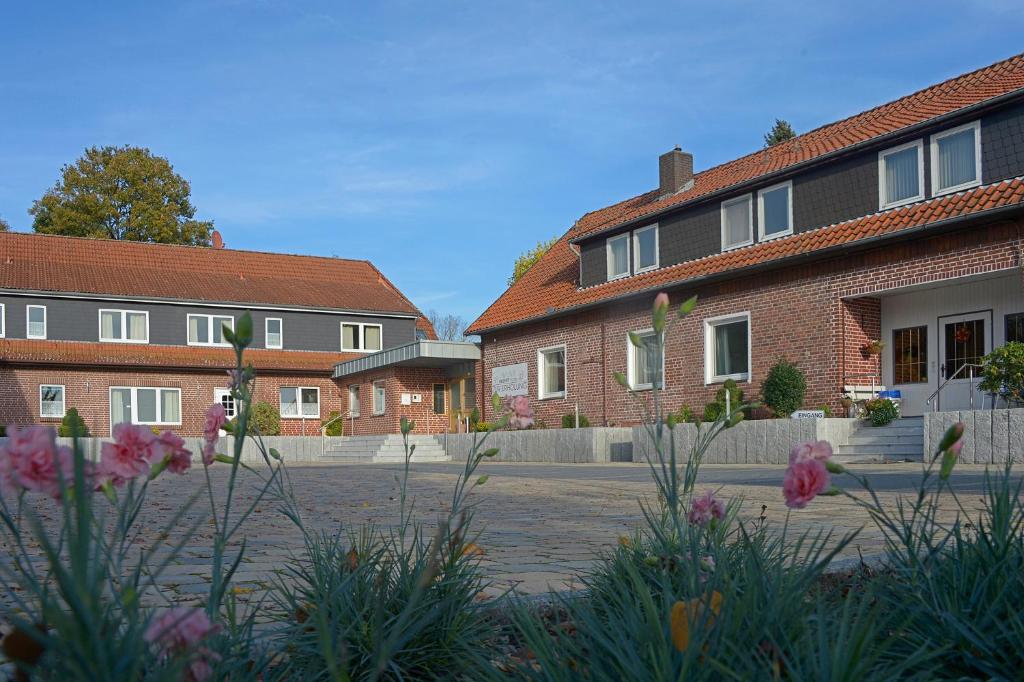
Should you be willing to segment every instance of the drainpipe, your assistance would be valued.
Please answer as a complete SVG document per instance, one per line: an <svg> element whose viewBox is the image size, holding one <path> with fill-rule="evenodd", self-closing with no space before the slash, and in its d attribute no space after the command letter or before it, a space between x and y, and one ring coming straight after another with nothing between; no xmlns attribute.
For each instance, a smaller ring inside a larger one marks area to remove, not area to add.
<svg viewBox="0 0 1024 682"><path fill-rule="evenodd" d="M607 360L606 353L606 322L601 322L601 362L602 414L603 426L608 426L606 400L608 375L606 369Z"/></svg>

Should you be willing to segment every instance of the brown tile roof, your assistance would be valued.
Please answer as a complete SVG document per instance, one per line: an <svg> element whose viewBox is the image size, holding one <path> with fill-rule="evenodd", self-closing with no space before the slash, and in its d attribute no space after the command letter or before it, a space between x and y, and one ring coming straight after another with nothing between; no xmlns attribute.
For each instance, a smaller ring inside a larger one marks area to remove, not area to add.
<svg viewBox="0 0 1024 682"><path fill-rule="evenodd" d="M427 340L436 340L438 339L436 331L430 321L427 317L419 317L416 322L416 329L424 332Z"/></svg>
<svg viewBox="0 0 1024 682"><path fill-rule="evenodd" d="M47 340L0 339L0 364L49 364L80 366L152 367L157 368L225 370L235 366L234 351L229 348L219 348L61 341ZM244 358L259 371L281 371L319 373L329 373L337 363L361 357L359 353L345 353L254 349L246 351Z"/></svg>
<svg viewBox="0 0 1024 682"><path fill-rule="evenodd" d="M0 288L183 300L419 314L415 306L368 261L211 248L157 244L8 232L0 234Z"/></svg>
<svg viewBox="0 0 1024 682"><path fill-rule="evenodd" d="M574 282L578 269L577 257L564 237L510 289L492 305L467 331L474 333L542 317L548 314L625 295L659 288L697 278L764 264L836 246L853 245L860 241L942 221L1024 203L1024 179L1017 178L985 186L774 240L745 247L579 290Z"/></svg>
<svg viewBox="0 0 1024 682"><path fill-rule="evenodd" d="M657 189L584 215L531 269L484 312L466 331L474 333L539 317L552 312L704 274L687 274L711 266L721 270L748 265L747 258L759 261L781 257L778 250L798 246L806 252L822 247L814 241L835 228L856 229L868 236L876 231L885 231L895 215L923 212L956 202L956 197L944 198L757 245L581 290L577 289L578 258L569 245L571 240L654 214L816 158L849 147L1024 88L1024 55L1017 56L951 79L838 122L829 124L782 143L695 174L693 188L659 199ZM989 191L979 189L956 196L976 195ZM863 238L852 235L848 241ZM983 209L968 207L967 212Z"/></svg>

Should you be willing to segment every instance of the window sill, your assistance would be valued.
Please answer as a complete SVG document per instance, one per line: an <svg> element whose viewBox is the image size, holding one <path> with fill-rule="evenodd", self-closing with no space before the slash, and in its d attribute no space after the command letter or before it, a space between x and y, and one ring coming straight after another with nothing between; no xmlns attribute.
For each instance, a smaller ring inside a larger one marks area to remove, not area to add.
<svg viewBox="0 0 1024 682"><path fill-rule="evenodd" d="M977 187L982 184L980 180L975 180L963 184L954 186L940 190L933 190L933 197L938 197Z"/></svg>
<svg viewBox="0 0 1024 682"><path fill-rule="evenodd" d="M752 383L748 374L736 374L738 375L719 376L713 377L706 381L706 386L719 385L723 384L727 381L732 380L738 384L741 383Z"/></svg>
<svg viewBox="0 0 1024 682"><path fill-rule="evenodd" d="M880 211L884 211L922 201L926 198L921 194L916 196L894 202L887 204L881 204L879 208Z"/></svg>
<svg viewBox="0 0 1024 682"><path fill-rule="evenodd" d="M630 274L629 271L615 275L611 275L607 276L606 281L610 282L613 281L626 278L630 276Z"/></svg>
<svg viewBox="0 0 1024 682"><path fill-rule="evenodd" d="M205 347L226 348L230 348L232 344L228 343L207 343L191 342L187 342L186 346L195 347Z"/></svg>
<svg viewBox="0 0 1024 682"><path fill-rule="evenodd" d="M770 234L759 234L759 243L762 243L785 237L790 236L794 233L792 227L788 230Z"/></svg>
<svg viewBox="0 0 1024 682"><path fill-rule="evenodd" d="M144 345L149 343L149 340L139 340L117 339L106 339L102 338L98 340L101 343L116 343L131 344Z"/></svg>
<svg viewBox="0 0 1024 682"><path fill-rule="evenodd" d="M557 393L559 394L539 395L537 399L543 401L548 400L552 400L565 399L566 397L565 393Z"/></svg>
<svg viewBox="0 0 1024 682"><path fill-rule="evenodd" d="M386 416L386 412L380 412L378 413L376 412L371 415L371 416L378 417L382 416Z"/></svg>
<svg viewBox="0 0 1024 682"><path fill-rule="evenodd" d="M369 349L351 349L341 348L341 352L351 353L370 354L374 353L381 352L382 349L375 349L377 350Z"/></svg>
<svg viewBox="0 0 1024 682"><path fill-rule="evenodd" d="M634 275L638 275L658 269L659 265L657 263L647 267L634 269Z"/></svg>
<svg viewBox="0 0 1024 682"><path fill-rule="evenodd" d="M753 245L754 243L753 239L751 239L746 241L732 245L722 245L722 253L734 250L748 246Z"/></svg>
<svg viewBox="0 0 1024 682"><path fill-rule="evenodd" d="M294 420L307 419L305 420L317 419L319 420L321 418L319 414L315 415L290 415L292 416L282 414L280 417L282 419L289 419Z"/></svg>

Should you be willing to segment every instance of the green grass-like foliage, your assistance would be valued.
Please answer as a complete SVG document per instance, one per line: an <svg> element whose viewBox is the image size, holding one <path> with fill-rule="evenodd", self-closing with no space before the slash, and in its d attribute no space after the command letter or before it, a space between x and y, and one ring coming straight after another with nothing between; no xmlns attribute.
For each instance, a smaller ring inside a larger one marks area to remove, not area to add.
<svg viewBox="0 0 1024 682"><path fill-rule="evenodd" d="M571 413L562 416L561 421L561 427L564 429L569 429L576 428L576 417L575 413ZM579 428L586 428L590 427L589 419L584 415L580 414L579 417Z"/></svg>

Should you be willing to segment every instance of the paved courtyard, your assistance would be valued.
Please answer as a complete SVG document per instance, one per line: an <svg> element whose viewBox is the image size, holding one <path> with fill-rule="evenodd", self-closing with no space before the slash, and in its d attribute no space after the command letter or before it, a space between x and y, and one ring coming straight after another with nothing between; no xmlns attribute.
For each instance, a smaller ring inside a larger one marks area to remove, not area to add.
<svg viewBox="0 0 1024 682"><path fill-rule="evenodd" d="M500 587L514 587L525 594L572 586L575 575L591 566L597 554L615 544L618 537L643 523L637 500L651 495L654 487L646 464L589 465L487 464L481 468L491 478L474 492L485 567ZM384 527L398 519L398 465L297 466L288 470L308 526L320 531L371 522ZM720 466L702 467L701 485L718 489L723 497L743 496L745 517L758 517L764 504L769 522L782 523L787 513L781 494L783 466ZM238 580L259 581L284 562L289 552L302 548L299 534L273 503L267 503L252 517L247 526L248 560ZM461 464L419 464L412 469L409 488L420 519L432 523L449 499ZM868 525L867 515L844 496L818 499L806 509L791 513L790 522L798 531L810 527L828 527L840 534ZM920 464L861 467L887 502L902 494L909 494L920 479ZM176 567L177 584L186 594L204 584L208 569L203 560L209 554L203 533L186 549L186 560L197 562ZM958 490L974 501L982 489L982 467L959 467L954 478ZM154 509L171 507L181 494L180 482L167 475L157 480ZM880 552L881 534L869 524L847 551L850 556ZM202 477L198 470L186 479L193 485L201 485ZM225 467L215 471L214 486L225 479Z"/></svg>
<svg viewBox="0 0 1024 682"><path fill-rule="evenodd" d="M480 470L491 478L474 492L484 569L494 581L491 593L514 587L519 593L532 594L579 585L575 577L593 564L596 555L614 545L618 537L643 523L637 500L651 495L654 487L646 464L582 465L514 464L486 463ZM341 524L351 527L370 521L384 528L398 518L398 465L309 465L288 469L307 525L313 529L333 531ZM300 534L272 500L260 505L245 527L248 551L235 581L245 593L258 594L267 578L283 567L290 555L303 547ZM744 498L743 517L756 518L763 510L770 523L781 524L788 513L780 495L784 466L705 465L698 486L718 489L721 496ZM211 523L202 522L197 533L190 539L179 562L169 567L162 578L173 598L184 602L199 599L209 588ZM414 464L410 477L410 492L416 499L417 518L432 524L449 499L461 464ZM815 500L807 509L792 512L789 523L797 532L810 528L827 528L840 534L870 524L866 514L845 497L828 497ZM152 485L150 501L139 522L152 534L185 497L203 484L202 470L194 470L183 478L164 474ZM920 479L920 464L893 464L856 467L869 475L884 501L891 504L898 495L909 495ZM981 466L957 466L953 480L966 505L978 506L984 470ZM843 554L852 557L877 553L881 548L880 532L868 525ZM217 498L226 478L227 467L217 464L211 472ZM209 517L209 500L203 495L192 512L192 521ZM255 480L252 474L243 475L242 495L249 495Z"/></svg>

